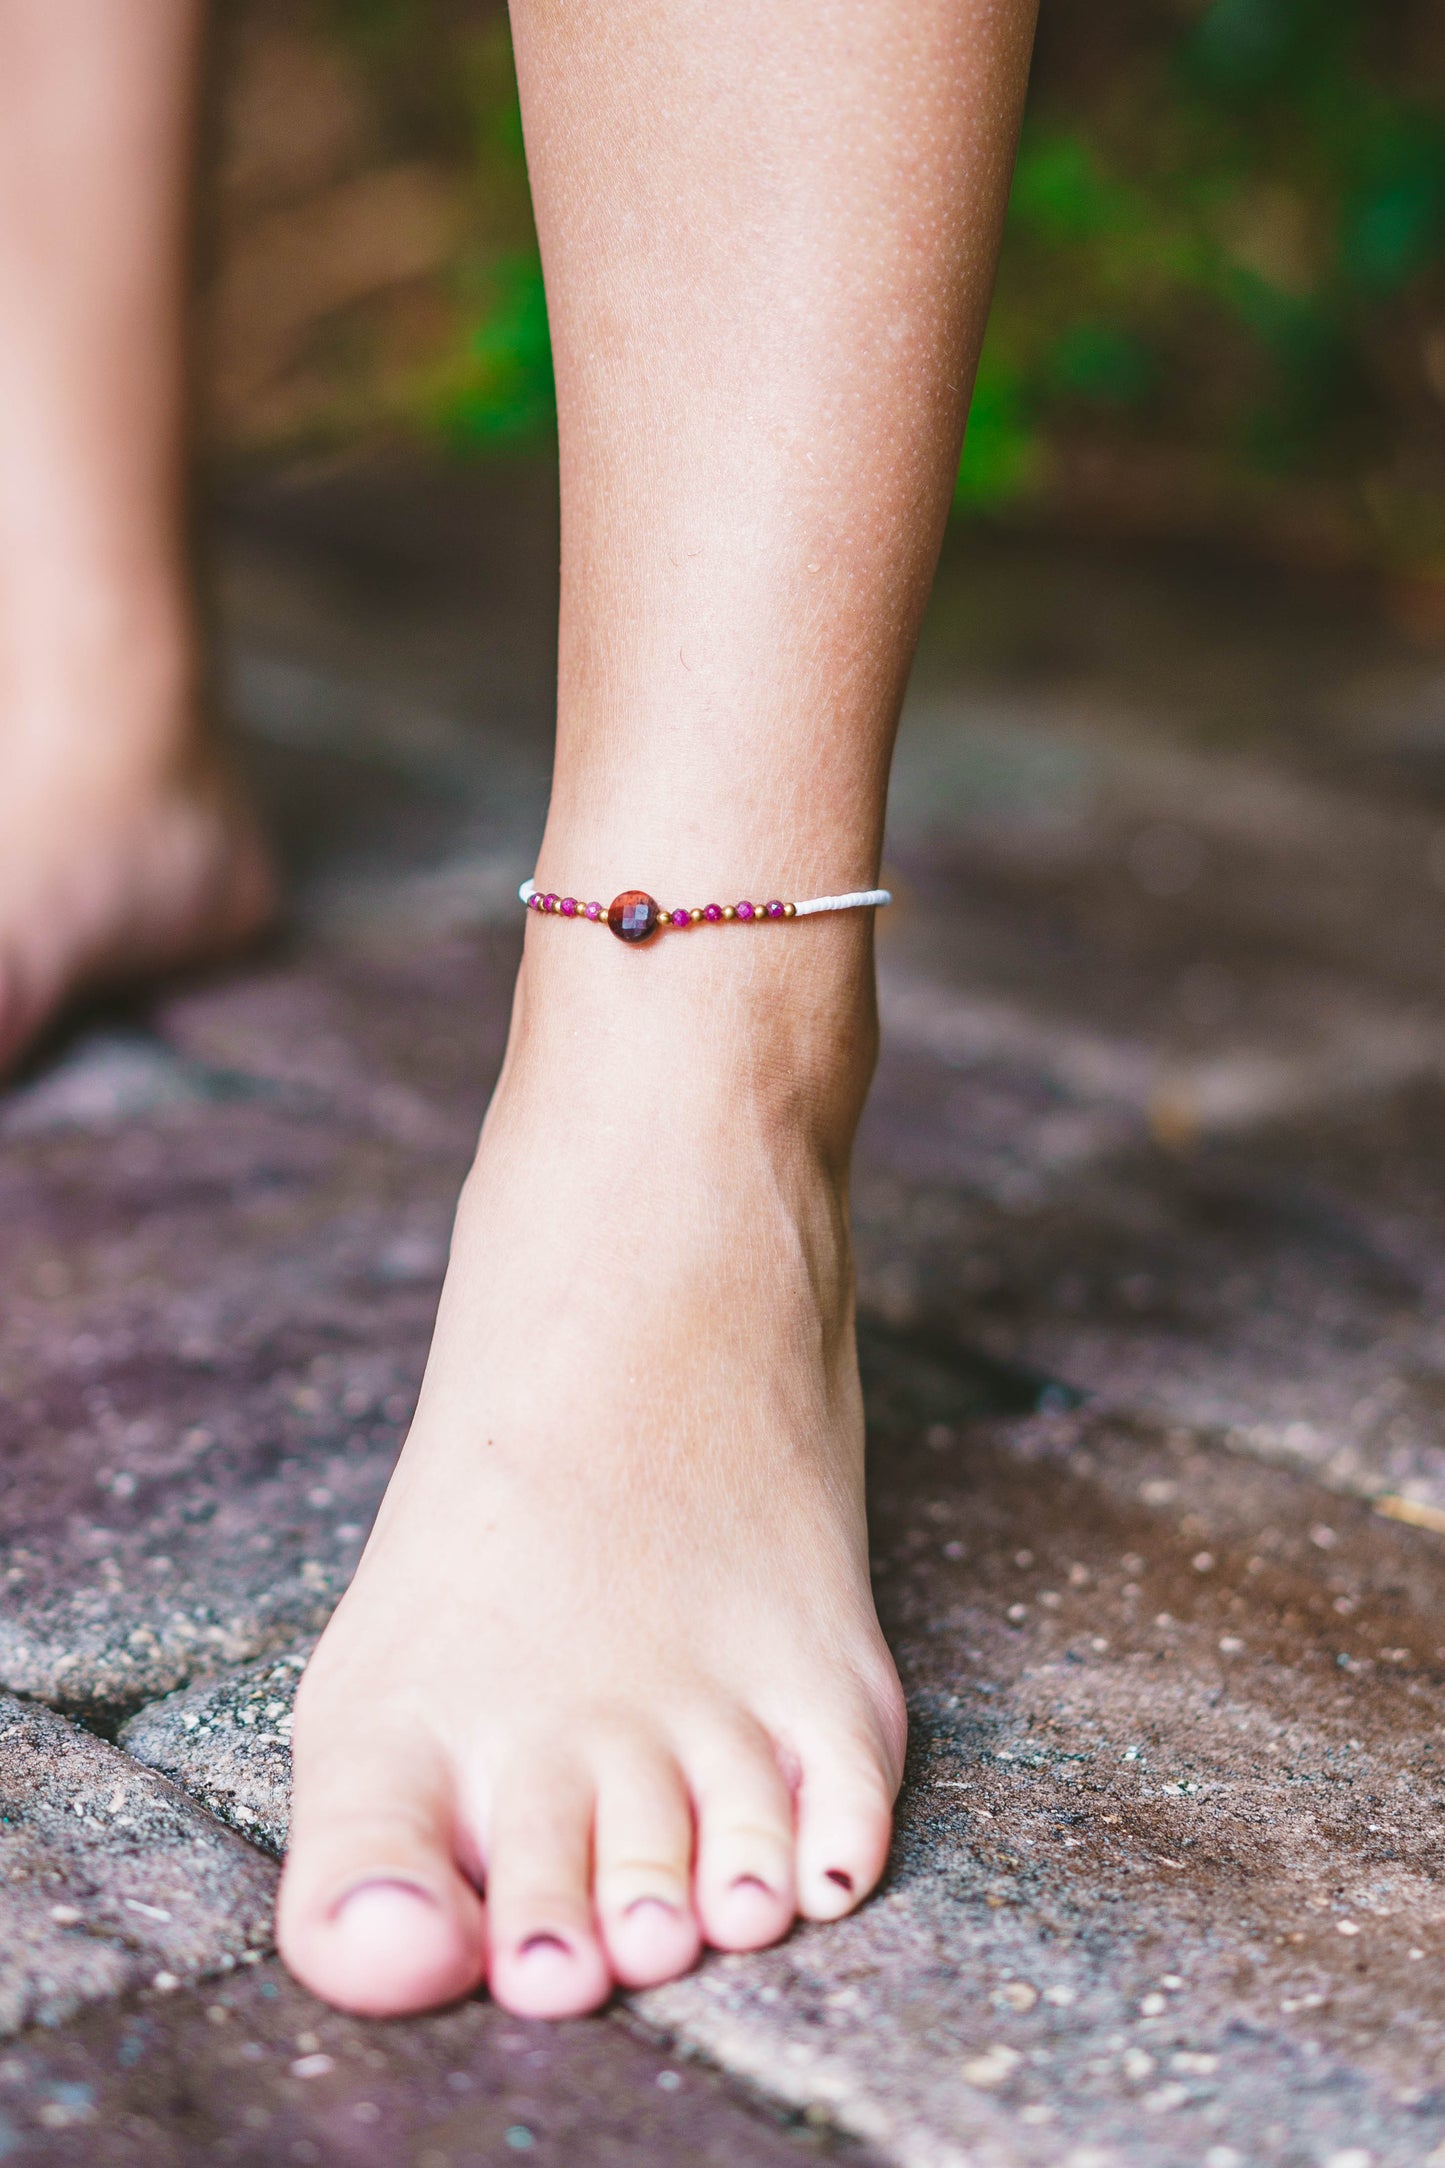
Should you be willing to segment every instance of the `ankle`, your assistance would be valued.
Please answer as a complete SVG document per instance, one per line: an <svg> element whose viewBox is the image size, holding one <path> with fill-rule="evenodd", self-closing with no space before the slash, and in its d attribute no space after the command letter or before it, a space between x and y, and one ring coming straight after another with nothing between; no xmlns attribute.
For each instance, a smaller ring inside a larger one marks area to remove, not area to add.
<svg viewBox="0 0 1445 2168"><path fill-rule="evenodd" d="M16 598L0 623L0 718L6 747L18 758L85 760L112 773L134 767L159 773L182 772L196 752L199 674L198 645L190 599L177 581L137 578L127 587L77 578L60 592L51 587Z"/></svg>
<svg viewBox="0 0 1445 2168"><path fill-rule="evenodd" d="M860 913L785 923L709 926L654 938L644 949L629 949L595 925L529 918L504 1079L526 1093L555 1090L558 1076L574 1076L584 1097L628 1094L650 1121L665 1121L668 1106L689 1123L751 1128L762 1140L789 1139L805 1147L840 1182L845 1179L853 1139L878 1051L871 917Z"/></svg>

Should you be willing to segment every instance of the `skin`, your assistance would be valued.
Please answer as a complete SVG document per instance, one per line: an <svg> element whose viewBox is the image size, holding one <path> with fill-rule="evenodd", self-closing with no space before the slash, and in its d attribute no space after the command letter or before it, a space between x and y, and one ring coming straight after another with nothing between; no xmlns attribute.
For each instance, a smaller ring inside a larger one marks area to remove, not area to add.
<svg viewBox="0 0 1445 2168"><path fill-rule="evenodd" d="M376 2014L419 2008L488 1984L517 2013L561 2017L687 1968L703 1946L749 1949L856 1906L882 1873L904 1746L904 1709L869 1591L847 1213L848 1159L876 1048L868 913L764 927L701 929L628 950L595 927L529 916L510 1049L461 1204L431 1360L412 1432L363 1564L304 1680L296 1712L293 1838L280 1901L280 1947L296 1973L326 1999ZM668 904L813 895L873 883L896 716L946 513L1013 153L1032 27L1029 5L968 0L518 0L513 27L557 363L564 520L558 754L539 883L601 901L638 883Z"/></svg>
<svg viewBox="0 0 1445 2168"><path fill-rule="evenodd" d="M432 1355L413 1427L360 1569L303 1681L294 1726L295 1797L278 1937L295 1974L334 2004L375 2015L415 2011L488 1984L519 2014L561 2017L688 1968L704 1946L751 1949L860 1903L883 1870L906 1733L901 1694L870 1600L847 1209L848 1161L877 1046L868 913L699 930L628 950L594 926L529 915L508 1055L461 1201ZM539 882L587 898L641 883L668 904L804 896L873 884L896 717L945 517L1002 216L1032 33L1030 0L517 0L513 27L557 363L563 511L558 754ZM79 983L214 948L265 913L265 879L248 824L198 723L179 492L181 196L195 29L181 0L6 0L0 23L0 791L0 885L0 1058L13 1057Z"/></svg>
<svg viewBox="0 0 1445 2168"><path fill-rule="evenodd" d="M192 962L242 942L266 920L273 903L270 873L253 823L202 720L186 548L183 465L185 226L199 11L183 0L6 0L0 11L0 643L0 1069L13 1064L76 991Z"/></svg>

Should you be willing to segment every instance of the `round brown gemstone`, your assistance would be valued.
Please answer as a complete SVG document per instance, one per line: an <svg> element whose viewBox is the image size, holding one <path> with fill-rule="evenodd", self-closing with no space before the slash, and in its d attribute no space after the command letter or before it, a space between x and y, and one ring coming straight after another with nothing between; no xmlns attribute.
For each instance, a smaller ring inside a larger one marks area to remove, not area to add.
<svg viewBox="0 0 1445 2168"><path fill-rule="evenodd" d="M631 943L644 941L656 930L660 915L658 906L651 896L641 891L626 891L614 898L607 911L607 923L611 932L621 940Z"/></svg>

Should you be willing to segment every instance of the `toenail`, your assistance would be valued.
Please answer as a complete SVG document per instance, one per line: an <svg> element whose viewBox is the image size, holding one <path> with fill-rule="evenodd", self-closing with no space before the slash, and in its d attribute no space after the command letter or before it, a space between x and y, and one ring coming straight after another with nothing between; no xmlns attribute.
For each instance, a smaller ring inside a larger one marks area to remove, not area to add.
<svg viewBox="0 0 1445 2168"><path fill-rule="evenodd" d="M643 1910L658 1910L670 1917L677 1917L677 1907L670 1902L659 1897L650 1895L640 1897L633 1901L625 1908L624 1917L629 1918Z"/></svg>
<svg viewBox="0 0 1445 2168"><path fill-rule="evenodd" d="M413 1899L436 1909L438 1901L434 1893L423 1885L400 1877L375 1877L354 1885L335 1901L330 1915L336 1921L360 1899L364 1900L394 1892Z"/></svg>
<svg viewBox="0 0 1445 2168"><path fill-rule="evenodd" d="M527 1938L518 1948L518 1956L525 1957L545 1951L559 1952L569 1957L573 1954L569 1945L563 1938L552 1932L542 1931Z"/></svg>
<svg viewBox="0 0 1445 2168"><path fill-rule="evenodd" d="M854 1888L854 1882L852 1876L843 1870L834 1868L825 1871L825 1879L850 1894Z"/></svg>
<svg viewBox="0 0 1445 2168"><path fill-rule="evenodd" d="M776 1894L770 1886L757 1875L746 1874L736 1878L731 1886L734 1891L747 1889L759 1891L769 1898L774 1898Z"/></svg>

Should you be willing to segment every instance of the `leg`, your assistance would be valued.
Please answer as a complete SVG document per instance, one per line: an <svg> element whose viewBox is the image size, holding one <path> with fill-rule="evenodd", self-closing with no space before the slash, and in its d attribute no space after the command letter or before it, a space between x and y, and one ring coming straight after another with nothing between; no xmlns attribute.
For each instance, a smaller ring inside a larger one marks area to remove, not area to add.
<svg viewBox="0 0 1445 2168"><path fill-rule="evenodd" d="M482 1977L518 2013L560 2016L687 1967L702 1944L749 1949L856 1905L882 1872L905 1735L900 1692L870 1601L846 1204L849 1150L874 1059L871 924L859 915L678 934L632 952L591 926L531 916L508 1056L462 1201L432 1357L411 1437L360 1571L301 1687L292 1845L279 1914L283 1952L318 1993L357 2009L395 2012L466 1991ZM518 65L557 350L564 523L558 762L540 875L571 893L604 899L628 884L689 904L866 886L875 875L894 722L943 524L1002 212L1032 29L1030 0L617 0L606 8L515 0Z"/></svg>
<svg viewBox="0 0 1445 2168"><path fill-rule="evenodd" d="M182 455L185 205L199 11L195 0L8 0L0 13L0 540L0 1068L11 1062L71 991L94 980L188 960L249 931L268 909L269 885L255 837L196 722L196 662L185 556Z"/></svg>

